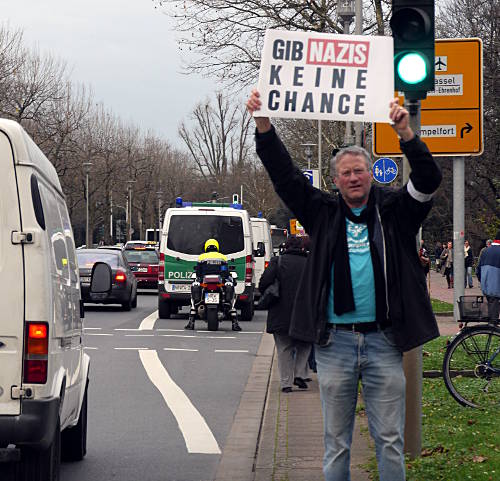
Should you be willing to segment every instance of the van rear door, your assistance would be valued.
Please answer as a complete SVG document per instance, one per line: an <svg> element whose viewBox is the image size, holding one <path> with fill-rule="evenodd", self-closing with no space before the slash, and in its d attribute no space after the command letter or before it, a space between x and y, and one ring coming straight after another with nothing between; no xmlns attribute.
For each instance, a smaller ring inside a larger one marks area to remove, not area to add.
<svg viewBox="0 0 500 481"><path fill-rule="evenodd" d="M0 196L0 361L0 415L20 415L20 400L11 398L11 391L14 386L20 387L22 378L24 311L24 275L23 248L21 244L14 244L12 240L13 232L21 232L22 228L19 207L18 189L12 147L6 134L0 130L0 177L1 181Z"/></svg>

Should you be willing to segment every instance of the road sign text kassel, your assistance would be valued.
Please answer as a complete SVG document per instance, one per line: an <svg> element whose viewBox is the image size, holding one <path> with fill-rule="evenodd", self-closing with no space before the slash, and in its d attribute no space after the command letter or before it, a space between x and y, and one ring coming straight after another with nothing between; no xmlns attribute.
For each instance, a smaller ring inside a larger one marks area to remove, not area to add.
<svg viewBox="0 0 500 481"><path fill-rule="evenodd" d="M435 88L421 104L421 136L433 154L442 156L480 155L483 151L483 102L482 79L482 41L476 37L468 39L452 39L436 40L435 49ZM376 156L402 156L397 136L389 124L375 123L373 151Z"/></svg>

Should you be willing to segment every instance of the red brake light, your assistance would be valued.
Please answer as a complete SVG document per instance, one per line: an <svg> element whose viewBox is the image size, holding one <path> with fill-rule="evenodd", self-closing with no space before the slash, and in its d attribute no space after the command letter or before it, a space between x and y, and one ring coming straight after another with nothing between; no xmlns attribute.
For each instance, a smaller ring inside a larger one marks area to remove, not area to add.
<svg viewBox="0 0 500 481"><path fill-rule="evenodd" d="M164 271L165 267L164 260L164 253L160 253L159 263L158 268L158 277L159 281L163 281L164 279Z"/></svg>
<svg viewBox="0 0 500 481"><path fill-rule="evenodd" d="M120 282L125 282L127 278L125 273L121 271L118 271L115 276L115 281Z"/></svg>
<svg viewBox="0 0 500 481"><path fill-rule="evenodd" d="M268 266L269 264L269 261L265 261L264 266L265 270Z"/></svg>
<svg viewBox="0 0 500 481"><path fill-rule="evenodd" d="M48 361L48 323L26 322L26 328L25 351L23 382L28 383L45 383L47 379Z"/></svg>
<svg viewBox="0 0 500 481"><path fill-rule="evenodd" d="M251 254L246 256L245 275L245 282L250 283L252 282L253 270L253 262Z"/></svg>

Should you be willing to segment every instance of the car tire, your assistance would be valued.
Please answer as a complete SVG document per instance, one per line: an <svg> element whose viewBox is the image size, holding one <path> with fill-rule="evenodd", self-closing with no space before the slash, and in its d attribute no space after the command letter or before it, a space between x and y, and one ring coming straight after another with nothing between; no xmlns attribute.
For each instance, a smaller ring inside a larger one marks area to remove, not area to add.
<svg viewBox="0 0 500 481"><path fill-rule="evenodd" d="M137 292L136 292L131 304L132 309L133 308L137 308Z"/></svg>
<svg viewBox="0 0 500 481"><path fill-rule="evenodd" d="M240 317L241 321L247 322L252 321L254 315L254 311L253 300L251 300L251 301L241 305L241 313Z"/></svg>
<svg viewBox="0 0 500 481"><path fill-rule="evenodd" d="M18 466L18 472L17 481L58 481L59 477L61 456L61 442L60 421L58 417L52 442L50 446L44 450L38 450L33 448L25 447L21 447L21 460Z"/></svg>
<svg viewBox="0 0 500 481"><path fill-rule="evenodd" d="M61 459L64 461L79 461L83 459L87 451L87 423L88 401L88 381L87 381L79 418L76 426L65 429L61 434Z"/></svg>
<svg viewBox="0 0 500 481"><path fill-rule="evenodd" d="M168 301L160 299L158 301L158 306L159 318L162 319L169 319L171 315L171 307L169 301Z"/></svg>

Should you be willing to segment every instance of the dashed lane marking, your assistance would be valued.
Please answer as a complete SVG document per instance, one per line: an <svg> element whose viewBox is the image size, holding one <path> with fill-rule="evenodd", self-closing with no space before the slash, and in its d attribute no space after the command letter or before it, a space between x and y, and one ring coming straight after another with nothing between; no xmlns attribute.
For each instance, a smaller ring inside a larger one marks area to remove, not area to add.
<svg viewBox="0 0 500 481"><path fill-rule="evenodd" d="M193 349L175 348L163 348L163 350L168 351L183 351L196 352L200 351L197 349Z"/></svg>
<svg viewBox="0 0 500 481"><path fill-rule="evenodd" d="M205 420L194 406L186 395L172 379L160 360L156 351L150 350L140 350L139 354L141 361L148 376L152 382L161 393L167 405L176 419L180 430L184 438L188 453L220 454L221 452L217 442Z"/></svg>
<svg viewBox="0 0 500 481"><path fill-rule="evenodd" d="M87 333L84 335L89 336L112 336L115 334L105 333Z"/></svg>
<svg viewBox="0 0 500 481"><path fill-rule="evenodd" d="M217 353L247 353L250 351L246 350L217 350L217 349L213 351Z"/></svg>

